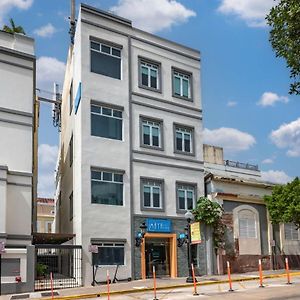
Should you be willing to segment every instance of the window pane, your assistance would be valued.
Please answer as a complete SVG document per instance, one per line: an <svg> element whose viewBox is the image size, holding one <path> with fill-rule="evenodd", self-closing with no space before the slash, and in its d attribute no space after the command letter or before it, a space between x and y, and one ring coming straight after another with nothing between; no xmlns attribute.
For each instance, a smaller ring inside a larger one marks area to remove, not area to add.
<svg viewBox="0 0 300 300"><path fill-rule="evenodd" d="M187 207L188 205L187 209L189 210L193 209L193 199L194 201L193 192L191 191L187 191Z"/></svg>
<svg viewBox="0 0 300 300"><path fill-rule="evenodd" d="M187 152L191 152L191 136L188 134L184 134L184 141L185 139L184 145L184 149L185 147L184 151Z"/></svg>
<svg viewBox="0 0 300 300"><path fill-rule="evenodd" d="M108 108L102 107L102 114L104 115L111 116L112 114L112 110Z"/></svg>
<svg viewBox="0 0 300 300"><path fill-rule="evenodd" d="M182 151L183 150L182 147L182 134L178 132L176 132L176 148L178 151Z"/></svg>
<svg viewBox="0 0 300 300"><path fill-rule="evenodd" d="M91 171L91 178L94 179L101 180L101 172L97 171Z"/></svg>
<svg viewBox="0 0 300 300"><path fill-rule="evenodd" d="M151 82L150 84L152 88L157 88L157 70L151 70L151 76L150 78Z"/></svg>
<svg viewBox="0 0 300 300"><path fill-rule="evenodd" d="M121 174L114 174L114 181L117 182L121 182L122 184L123 180L123 175Z"/></svg>
<svg viewBox="0 0 300 300"><path fill-rule="evenodd" d="M123 205L123 184L112 183L108 182L102 182L92 181L91 187L92 191L92 203L106 204L111 205Z"/></svg>
<svg viewBox="0 0 300 300"><path fill-rule="evenodd" d="M179 209L183 209L183 210L187 209L185 207L185 192L183 190L179 190L178 192L179 202Z"/></svg>
<svg viewBox="0 0 300 300"><path fill-rule="evenodd" d="M189 97L189 81L185 79L182 79L182 92L183 92L182 96L187 97Z"/></svg>
<svg viewBox="0 0 300 300"><path fill-rule="evenodd" d="M99 43L91 42L91 48L96 50L100 51L100 44Z"/></svg>
<svg viewBox="0 0 300 300"><path fill-rule="evenodd" d="M121 51L117 49L113 48L112 49L112 54L119 57L121 56Z"/></svg>
<svg viewBox="0 0 300 300"><path fill-rule="evenodd" d="M101 47L101 52L103 52L109 54L110 54L110 49L112 49L108 46L102 44Z"/></svg>
<svg viewBox="0 0 300 300"><path fill-rule="evenodd" d="M100 115L101 111L101 107L99 106L91 105L91 112L99 113Z"/></svg>
<svg viewBox="0 0 300 300"><path fill-rule="evenodd" d="M100 74L114 78L119 79L121 79L121 59L116 57L111 56L93 51L91 51L91 71Z"/></svg>
<svg viewBox="0 0 300 300"><path fill-rule="evenodd" d="M153 207L158 208L160 207L160 188L156 187L153 187Z"/></svg>
<svg viewBox="0 0 300 300"><path fill-rule="evenodd" d="M150 187L146 186L144 186L144 206L146 207L150 207L151 205L150 197L151 193L151 191Z"/></svg>
<svg viewBox="0 0 300 300"><path fill-rule="evenodd" d="M113 116L120 118L122 118L122 111L120 111L114 110L113 112Z"/></svg>
<svg viewBox="0 0 300 300"><path fill-rule="evenodd" d="M103 172L103 180L108 181L112 181L112 173L104 172Z"/></svg>
<svg viewBox="0 0 300 300"><path fill-rule="evenodd" d="M148 68L142 66L142 85L147 86L148 86Z"/></svg>
<svg viewBox="0 0 300 300"><path fill-rule="evenodd" d="M95 136L103 137L108 138L120 140L122 140L122 120L104 116L91 114L91 134Z"/></svg>
<svg viewBox="0 0 300 300"><path fill-rule="evenodd" d="M175 95L179 95L181 94L180 91L180 78L174 76L174 93Z"/></svg>
<svg viewBox="0 0 300 300"><path fill-rule="evenodd" d="M152 140L153 146L157 146L158 148L159 144L159 128L153 127L152 128Z"/></svg>
<svg viewBox="0 0 300 300"><path fill-rule="evenodd" d="M147 125L143 125L143 144L148 145L150 145L150 127Z"/></svg>

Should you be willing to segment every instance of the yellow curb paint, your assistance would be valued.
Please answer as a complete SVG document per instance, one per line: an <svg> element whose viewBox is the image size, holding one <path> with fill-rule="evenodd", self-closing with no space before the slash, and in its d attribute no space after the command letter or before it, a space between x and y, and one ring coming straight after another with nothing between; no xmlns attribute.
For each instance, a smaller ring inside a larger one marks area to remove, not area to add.
<svg viewBox="0 0 300 300"><path fill-rule="evenodd" d="M70 300L77 299L96 298L102 296L107 296L107 292L102 292L104 293L97 293L85 294L56 297L53 298L56 300ZM134 290L133 289L129 290L111 291L110 294L113 295L131 294L136 293L140 293L144 292L151 291L154 289L150 287L146 288ZM157 287L157 290L167 290L172 289L190 287L194 285L189 283L185 283L183 284L172 285ZM206 285L221 284L228 283L228 280L222 280L218 281L206 281L198 282L197 285ZM259 276L244 278L243 277L232 279L232 283L233 282L254 281L259 279ZM281 278L286 277L285 273L281 274L275 274L267 275L263 276L264 279ZM293 272L295 273L291 273L291 276L300 276L300 272ZM51 300L51 298L41 298L39 299L46 300Z"/></svg>

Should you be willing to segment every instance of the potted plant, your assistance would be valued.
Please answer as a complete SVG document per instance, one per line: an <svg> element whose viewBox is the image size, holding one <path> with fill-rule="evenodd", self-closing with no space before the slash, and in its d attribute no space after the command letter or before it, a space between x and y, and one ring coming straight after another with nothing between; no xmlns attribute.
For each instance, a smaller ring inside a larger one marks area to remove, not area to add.
<svg viewBox="0 0 300 300"><path fill-rule="evenodd" d="M37 263L36 270L37 275L37 279L44 279L47 271L47 267L48 269L47 265L41 264L42 263Z"/></svg>

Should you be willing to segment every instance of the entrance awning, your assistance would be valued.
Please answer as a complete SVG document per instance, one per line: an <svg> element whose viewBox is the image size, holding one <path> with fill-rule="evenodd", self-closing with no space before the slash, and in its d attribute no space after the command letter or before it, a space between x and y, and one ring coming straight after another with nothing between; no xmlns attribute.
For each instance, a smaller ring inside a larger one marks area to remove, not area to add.
<svg viewBox="0 0 300 300"><path fill-rule="evenodd" d="M34 245L39 244L62 244L71 240L75 237L75 234L71 234L53 233L33 233L33 243Z"/></svg>

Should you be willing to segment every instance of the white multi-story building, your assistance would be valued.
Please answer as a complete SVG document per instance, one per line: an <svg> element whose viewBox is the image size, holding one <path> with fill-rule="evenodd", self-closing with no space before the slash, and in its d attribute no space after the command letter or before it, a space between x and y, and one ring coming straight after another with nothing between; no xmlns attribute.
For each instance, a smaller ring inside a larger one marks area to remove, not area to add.
<svg viewBox="0 0 300 300"><path fill-rule="evenodd" d="M5 246L5 252L2 256L2 293L10 293L33 290L34 274L34 248L31 244L32 238L32 204L36 189L36 182L33 176L34 170L34 105L35 83L35 71L34 40L28 37L17 34L12 34L0 31L0 84L1 88L0 105L0 228L0 240ZM16 277L20 277L22 283L16 283Z"/></svg>
<svg viewBox="0 0 300 300"><path fill-rule="evenodd" d="M57 181L56 230L62 233L72 233L76 235L73 243L83 245L83 276L85 284L90 284L92 279L92 254L88 252L89 245L97 245L99 252L93 255L94 263L112 271L119 265L118 278L145 278L151 275L151 267L154 262L161 276L183 276L187 274L186 246L177 249L176 243L177 235L185 230L186 222L183 214L194 207L197 198L203 194L202 116L200 86L200 52L132 27L131 21L82 4L77 22L74 46L70 47L67 64L62 99L62 127L60 141L60 152ZM143 221L148 227L142 247L135 247L135 238ZM200 258L197 264L200 273L207 273L206 261ZM205 241L198 247L198 257L205 256Z"/></svg>

